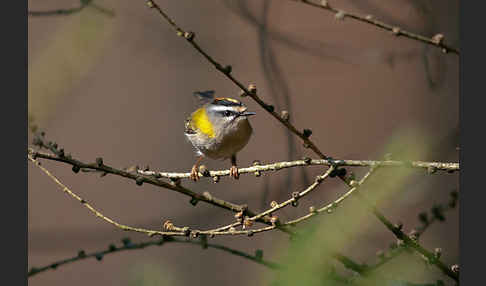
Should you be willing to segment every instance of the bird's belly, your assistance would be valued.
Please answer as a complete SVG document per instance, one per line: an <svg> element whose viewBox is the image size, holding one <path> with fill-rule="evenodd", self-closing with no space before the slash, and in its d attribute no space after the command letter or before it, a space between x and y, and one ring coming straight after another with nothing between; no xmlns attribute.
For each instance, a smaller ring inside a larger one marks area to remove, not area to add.
<svg viewBox="0 0 486 286"><path fill-rule="evenodd" d="M226 159L239 152L242 148L246 146L251 136L252 132L252 128L247 120L243 120L235 131L231 131L224 135L221 140L214 146L203 151L205 155L213 159Z"/></svg>

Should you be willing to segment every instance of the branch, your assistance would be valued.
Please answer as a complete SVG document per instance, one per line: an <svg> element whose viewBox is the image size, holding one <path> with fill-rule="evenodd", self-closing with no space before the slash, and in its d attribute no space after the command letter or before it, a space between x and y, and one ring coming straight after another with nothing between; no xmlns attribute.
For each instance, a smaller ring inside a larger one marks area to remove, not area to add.
<svg viewBox="0 0 486 286"><path fill-rule="evenodd" d="M111 254L117 252L129 250L142 249L151 246L161 246L166 243L183 243L188 244L201 245L203 249L212 248L221 250L247 259L269 268L274 269L281 268L281 265L269 261L263 260L261 256L257 254L253 255L221 245L208 243L206 239L202 237L199 241L188 240L172 237L163 237L162 239L136 243L132 243L128 238L122 239L123 246L118 247L113 244L109 245L108 249L87 254L81 249L76 256L54 262L48 265L41 267L32 267L26 276L30 277L50 269L56 269L60 266L86 259L91 258L95 258L99 261L101 261L105 255Z"/></svg>
<svg viewBox="0 0 486 286"><path fill-rule="evenodd" d="M149 236L160 235L174 236L178 235L183 236L187 235L183 232L164 232L145 229L141 228L137 228L121 224L106 216L90 205L87 201L83 199L72 191L61 182L60 182L58 178L53 175L45 168L35 159L29 153L28 159L32 162L40 169L50 178L58 185L62 188L62 191L66 193L72 197L77 200L85 207L91 211L94 215L111 224L125 231L131 231L148 234Z"/></svg>
<svg viewBox="0 0 486 286"><path fill-rule="evenodd" d="M328 157L321 152L317 147L309 138L312 133L311 129L303 129L303 131L299 131L296 127L289 122L289 117L288 112L286 113L282 112L282 116L274 111L274 106L266 103L258 96L256 87L252 83L248 88L231 75L232 67L228 65L224 66L216 61L207 53L203 50L195 40L195 33L186 31L179 27L172 18L171 18L162 10L158 4L151 0L146 1L148 7L152 8L158 11L161 16L169 23L176 32L177 35L183 37L207 60L219 71L225 75L230 80L242 90L241 96L249 96L281 123L285 126L293 133L302 139L304 143L304 147L309 148L315 152L321 159L328 159Z"/></svg>
<svg viewBox="0 0 486 286"><path fill-rule="evenodd" d="M376 167L374 167L364 176L362 180L358 183L349 191L332 203L316 211L313 211L307 215L292 221L286 222L282 224L278 221L278 217L271 215L272 213L281 209L289 205L297 206L298 200L316 189L324 180L330 176L335 176L335 169L332 165L322 176L317 176L315 182L301 192L294 192L291 198L280 204L272 201L271 208L258 214L249 216L248 215L243 218L244 211L242 209L237 215L237 222L224 226L208 230L194 230L188 227L176 227L171 221L167 221L163 224L167 232L161 231L134 227L121 224L103 214L92 206L62 183L36 160L33 154L29 153L27 158L31 161L56 183L62 188L62 190L80 202L93 213L98 217L115 226L125 231L132 231L146 234L150 236L160 235L165 236L189 236L196 237L200 235L209 235L212 237L216 235L247 235L252 236L253 234L272 230L277 228L288 233L293 233L289 230L285 229L285 226L294 225L307 219L315 215L336 207L341 202L355 191L370 175ZM256 229L244 230L238 231L234 228L243 224L243 229L250 227L255 221L266 222L269 226ZM268 218L268 222L262 218ZM36 156L40 156L37 151Z"/></svg>
<svg viewBox="0 0 486 286"><path fill-rule="evenodd" d="M436 205L431 208L432 216L430 219L425 211L419 214L419 218L422 223L421 226L414 229L410 232L410 236L414 237L418 241L423 234L434 222L446 220L443 214L446 210L447 211L451 210L455 208L457 204L457 192L453 191L451 194L451 198L447 204L448 205ZM380 261L374 264L367 267L366 271L370 273L377 270L378 268L397 257L403 253L411 250L403 244L399 245L392 243L389 251L385 252L380 251L378 255L380 257ZM434 256L440 256L442 251L438 248L434 252Z"/></svg>
<svg viewBox="0 0 486 286"><path fill-rule="evenodd" d="M330 167L324 174L317 176L314 183L301 192L293 192L291 198L279 204L279 203L272 201L271 208L251 217L242 218L242 213L236 216L237 218L237 222L231 224L207 231L201 231L200 234L208 234L212 236L216 234L233 234L231 235L240 234L252 235L255 233L272 230L280 226L287 225L287 223L282 224L278 221L278 217L271 214L289 205L296 206L298 205L298 200L307 195L314 190L327 178L331 175L334 170L334 167ZM235 227L243 225L243 229L248 228L255 222L268 215L271 217L271 226L259 229L256 229L236 231Z"/></svg>
<svg viewBox="0 0 486 286"><path fill-rule="evenodd" d="M309 214L295 220L280 224L276 216L270 216L269 221L264 220L262 222L270 226L257 229L236 231L234 227L243 224L244 228L251 226L251 221L260 221L263 216L277 210L289 205L297 206L298 199L313 190L325 179L329 176L336 176L339 169L335 169L333 165L323 175L316 177L316 181L304 191L300 193L293 193L292 198L283 203L279 204L272 202L272 208L258 215L254 215L252 218L246 217L244 222L241 217L246 209L241 209L237 214L238 219L237 223L207 231L191 230L187 227L180 228L176 227L169 221L164 222L164 227L174 232L163 232L156 230L149 230L122 225L105 216L88 204L81 198L75 194L64 185L37 162L35 158L40 157L57 161L66 162L73 165L73 171L77 166L79 171L79 165L88 166L93 164L85 164L71 158L71 155L64 155L64 149L58 149L57 144L52 142L44 143L43 138L44 134L43 132L35 138L33 143L42 148L46 148L55 153L55 155L38 152L34 152L33 149L29 148L28 158L40 168L69 194L80 202L97 216L114 225L124 230L145 233L151 236L156 235L161 235L166 238L172 235L180 236L182 235L196 237L201 235L213 237L215 235L231 235L244 234L251 236L256 233L277 229L290 234L294 234L284 227L290 225L294 225L311 217L319 213L330 212L340 203L354 192L367 179L377 166L373 166L358 184L352 182L349 184L354 186L351 190L346 193L333 202L316 211L312 206ZM110 172L122 176L124 173L114 172L110 170L114 168L109 167L110 169L103 168L103 174ZM100 157L95 164L99 167L106 167ZM204 195L210 200L212 199L208 193ZM246 210L246 214L250 214L253 212Z"/></svg>
<svg viewBox="0 0 486 286"><path fill-rule="evenodd" d="M32 148L28 148L28 154L34 159L40 158L65 163L73 166L72 170L76 173L83 169L88 169L100 171L103 174L112 174L131 179L135 181L137 185L141 185L145 183L151 184L184 194L191 197L197 204L197 201L201 201L235 212L239 212L245 210L245 206L238 205L210 196L197 193L179 185L178 182L169 183L155 179L155 178L138 175L122 170L111 167L105 164L101 158L97 158L98 162L92 163L85 163L71 157L71 155L65 155L64 152L57 151L56 155L33 150Z"/></svg>
<svg viewBox="0 0 486 286"><path fill-rule="evenodd" d="M379 220L399 239L403 241L406 246L411 248L423 255L427 259L429 263L434 265L440 269L443 273L453 279L457 282L459 281L459 274L458 269L455 269L455 267L449 267L442 262L434 253L429 251L420 245L416 239L404 233L401 229L401 227L395 226L382 214L378 211L376 207L371 206L372 211Z"/></svg>
<svg viewBox="0 0 486 286"><path fill-rule="evenodd" d="M345 17L353 19L359 22L369 24L384 30L392 32L393 35L398 36L403 36L409 39L415 40L430 45L434 46L441 49L445 53L451 52L459 56L460 51L457 49L444 43L444 36L441 34L437 34L431 38L421 35L410 32L403 29L399 27L391 25L375 19L372 15L361 16L361 15L350 13L338 8L332 7L329 3L329 1L319 1L322 3L320 4L315 3L308 0L292 0L290 1L298 2L309 5L313 7L319 8L329 12L334 13L337 19L344 19Z"/></svg>
<svg viewBox="0 0 486 286"><path fill-rule="evenodd" d="M231 74L232 69L231 66L223 66L217 62L210 56L194 41L195 35L193 32L187 32L183 30L152 0L146 2L149 7L157 10L162 16L176 31L178 36L182 36L220 72L221 72L243 91L242 96L249 96L292 132L304 141L304 147L310 148L312 150L322 159L330 159L321 152L309 138L313 131L305 128L302 132L297 130L289 121L288 114L286 116L277 114L274 110L274 107L263 102L257 95L255 85L250 85L248 89L240 82L234 78ZM434 258L433 255L430 257L431 253L424 249L417 243L413 241L400 230L394 228L392 224L373 206L372 207L373 214L391 231L400 239L402 239L413 248L429 258ZM458 274L447 267L439 260L435 260L433 264L437 265L445 274L457 281L458 279ZM338 177L347 185L350 186L350 182L345 178L346 174L345 169ZM391 29L398 34L402 34L399 29ZM444 47L446 52L448 47L444 45ZM437 43L441 44L440 39ZM454 51L452 48L450 51Z"/></svg>
<svg viewBox="0 0 486 286"><path fill-rule="evenodd" d="M328 204L317 210L313 207L310 207L309 214L303 216L297 219L286 222L284 225L294 225L310 218L318 214L326 212L330 213L343 201L350 196L360 188L377 168L377 166L372 166L368 172L364 175L362 179L358 182L351 183L352 187L350 190L331 203Z"/></svg>
<svg viewBox="0 0 486 286"><path fill-rule="evenodd" d="M81 11L85 8L89 6L106 15L113 17L115 16L115 13L111 10L104 8L93 3L93 0L80 0L80 6L78 7L73 8L69 9L61 9L45 11L28 11L28 16L64 16L73 14L77 13Z"/></svg>
<svg viewBox="0 0 486 286"><path fill-rule="evenodd" d="M57 184L62 188L62 191L66 193L81 203L85 207L95 214L95 216L100 218L120 229L126 231L132 231L146 234L151 237L156 235L167 236L187 236L192 235L194 238L201 234L220 235L248 234L248 232L226 231L212 231L192 230L188 227L180 228L174 226L168 227L169 220L164 223L165 228L169 230L168 232L133 227L121 224L106 216L92 206L85 200L71 190L61 182L60 182L58 178L53 175L36 160L32 154L28 154L28 159L32 162ZM294 232L282 228L276 225L274 219L268 219L272 222L267 222L263 219L263 215L254 220L269 224L270 226L258 229L252 230L251 233L257 233L274 229L278 227L283 231L291 234ZM245 211L241 209L240 213L243 214Z"/></svg>
<svg viewBox="0 0 486 286"><path fill-rule="evenodd" d="M205 238L207 233L213 236L217 234L220 235L251 234L268 230L274 229L278 227L274 220L272 226L255 230L235 232L233 227L229 226L230 230L217 232L213 231L191 231L187 228L179 228L172 226L169 230L176 230L171 232L164 232L139 228L123 225L115 221L104 215L93 207L63 184L45 168L40 165L40 163L29 154L28 159L34 163L39 168L57 184L62 187L62 190L80 202L98 217L119 228L126 231L131 231L148 234L149 236L162 235L162 241L167 241L182 242L171 236L187 236L191 234L195 237L202 235L201 239ZM159 243L151 242L138 245L133 245L129 243L124 243L125 247L117 248L113 245L106 251L94 253L87 256L84 251L79 253L77 257L71 258L57 262L41 268L34 268L29 271L28 276L31 276L49 269L55 269L60 265L72 262L89 257L95 257L100 261L105 253L117 251L138 248L143 248L149 245L161 244ZM297 199L309 193L326 178L332 173L334 167L331 167L326 173L316 178L316 182L298 195L294 195L291 199L279 205L275 206L270 210L250 218L250 221L255 221L272 211L275 211L297 201ZM247 258L256 261L269 267L276 268L277 265L262 261L257 255L254 257L246 254L223 246L213 245L212 247L224 250ZM367 178L370 173L362 179L362 183ZM167 229L167 221L164 225ZM336 201L342 201L341 198Z"/></svg>
<svg viewBox="0 0 486 286"><path fill-rule="evenodd" d="M332 166L365 167L377 166L384 167L402 167L422 169L426 169L428 173L435 173L437 170L450 172L459 171L460 167L459 163L434 162L412 161L395 161L389 160L383 161L361 160L339 160L333 159L313 160L309 158L306 158L301 160L277 162L265 165L255 165L259 162L255 162L254 166L245 168L239 168L239 174L255 174L256 176L260 176L261 172L276 171L283 169L295 167L315 165ZM137 170L138 173L147 176L154 176L157 178L182 179L186 179L190 178L190 173L159 172L143 170ZM200 177L212 177L213 179L216 177L229 176L231 170L219 170L217 171L208 171L199 173Z"/></svg>

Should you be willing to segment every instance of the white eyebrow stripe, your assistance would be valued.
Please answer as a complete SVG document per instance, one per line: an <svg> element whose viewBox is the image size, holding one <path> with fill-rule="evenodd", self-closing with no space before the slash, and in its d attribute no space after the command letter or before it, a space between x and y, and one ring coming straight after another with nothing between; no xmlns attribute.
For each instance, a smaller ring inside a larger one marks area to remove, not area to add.
<svg viewBox="0 0 486 286"><path fill-rule="evenodd" d="M234 106L214 106L210 108L215 111L228 111L237 112L237 110L235 110Z"/></svg>

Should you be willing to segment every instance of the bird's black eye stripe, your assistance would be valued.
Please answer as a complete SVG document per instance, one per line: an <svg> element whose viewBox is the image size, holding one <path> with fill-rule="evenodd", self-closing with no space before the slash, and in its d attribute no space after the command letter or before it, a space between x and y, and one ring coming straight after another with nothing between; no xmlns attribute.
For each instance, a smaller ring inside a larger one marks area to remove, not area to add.
<svg viewBox="0 0 486 286"><path fill-rule="evenodd" d="M237 113L233 111L227 110L223 110L225 111L220 111L220 112L223 116L228 117L232 116L237 115Z"/></svg>

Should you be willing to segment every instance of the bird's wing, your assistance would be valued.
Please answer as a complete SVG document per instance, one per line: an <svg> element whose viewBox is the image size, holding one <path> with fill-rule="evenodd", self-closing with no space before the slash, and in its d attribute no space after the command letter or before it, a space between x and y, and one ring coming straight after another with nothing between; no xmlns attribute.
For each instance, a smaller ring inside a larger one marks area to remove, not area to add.
<svg viewBox="0 0 486 286"><path fill-rule="evenodd" d="M184 129L185 134L195 134L196 132L196 127L195 127L193 122L190 117L186 119L185 124L185 131Z"/></svg>

